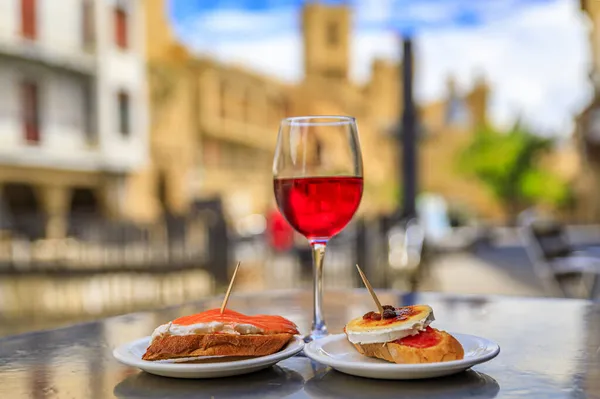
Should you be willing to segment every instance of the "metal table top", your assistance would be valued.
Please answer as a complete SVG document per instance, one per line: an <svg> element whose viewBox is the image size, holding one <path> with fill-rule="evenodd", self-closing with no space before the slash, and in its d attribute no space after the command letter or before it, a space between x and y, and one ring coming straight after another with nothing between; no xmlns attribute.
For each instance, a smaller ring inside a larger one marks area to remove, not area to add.
<svg viewBox="0 0 600 399"><path fill-rule="evenodd" d="M433 307L436 317L435 326L440 329L483 336L500 343L501 353L497 358L458 375L438 379L415 381L389 381L365 379L342 374L302 357L288 359L269 369L249 375L211 380L178 380L150 375L122 365L112 358L112 349L120 344L150 334L156 326L179 316L219 306L221 298L211 298L198 303L156 311L131 314L64 328L9 337L0 340L0 398L170 398L371 398L600 398L600 303L577 300L483 296L443 295L431 293L415 294L383 291L379 293L383 303L400 305L427 303ZM281 314L297 323L302 332L308 331L311 319L311 294L306 291L277 291L251 295L233 295L229 303L230 308L249 314L260 313ZM325 292L327 322L332 332L340 332L346 321L371 310L371 299L363 289Z"/></svg>

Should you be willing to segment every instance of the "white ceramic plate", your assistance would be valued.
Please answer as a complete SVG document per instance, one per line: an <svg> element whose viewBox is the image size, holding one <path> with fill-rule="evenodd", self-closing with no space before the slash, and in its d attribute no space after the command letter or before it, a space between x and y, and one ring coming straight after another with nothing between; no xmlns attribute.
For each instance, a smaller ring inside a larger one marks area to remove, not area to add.
<svg viewBox="0 0 600 399"><path fill-rule="evenodd" d="M198 363L185 363L170 361L150 361L142 360L142 356L145 352L150 342L150 337L145 337L117 347L113 352L114 357L123 364L139 368L149 373L167 377L184 378L209 378L233 376L249 373L270 367L282 360L293 356L303 350L304 344L301 337L295 336L283 349L276 353L269 355L241 360L225 361L221 358L214 362ZM207 360L211 358L205 357L196 360Z"/></svg>
<svg viewBox="0 0 600 399"><path fill-rule="evenodd" d="M474 365L489 361L498 355L500 349L497 344L484 338L463 334L451 334L461 343L465 352L464 359L453 361L424 364L396 364L362 355L348 342L345 334L337 334L313 341L306 345L304 349L306 356L317 362L327 365L343 373L363 377L381 379L396 379L401 380L431 378L454 374L468 369Z"/></svg>

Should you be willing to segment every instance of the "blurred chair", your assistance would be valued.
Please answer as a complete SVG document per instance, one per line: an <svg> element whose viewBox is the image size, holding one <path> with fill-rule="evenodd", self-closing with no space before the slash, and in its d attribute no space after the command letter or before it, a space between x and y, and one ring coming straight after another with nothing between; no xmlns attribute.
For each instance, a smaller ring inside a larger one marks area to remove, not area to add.
<svg viewBox="0 0 600 399"><path fill-rule="evenodd" d="M442 196L435 194L425 193L420 195L417 201L417 211L419 220L423 230L424 238L429 248L438 251L458 251L468 249L476 243L478 238L478 230L472 226L452 227L450 220L447 202Z"/></svg>
<svg viewBox="0 0 600 399"><path fill-rule="evenodd" d="M540 219L533 211L529 210L522 213L519 218L519 234L535 272L550 295L569 297L575 296L570 288L570 283L577 282L584 291L584 296L590 299L598 299L600 295L600 257L588 252L574 248L566 236L563 225L559 223Z"/></svg>
<svg viewBox="0 0 600 399"><path fill-rule="evenodd" d="M400 273L403 277L404 281L403 283L408 285L409 289L412 291L416 290L424 272L423 268L424 264L423 260L423 256L425 240L425 233L423 227L417 218L411 218L392 227L389 231L387 236L388 240L388 264L390 267L390 272L394 274Z"/></svg>

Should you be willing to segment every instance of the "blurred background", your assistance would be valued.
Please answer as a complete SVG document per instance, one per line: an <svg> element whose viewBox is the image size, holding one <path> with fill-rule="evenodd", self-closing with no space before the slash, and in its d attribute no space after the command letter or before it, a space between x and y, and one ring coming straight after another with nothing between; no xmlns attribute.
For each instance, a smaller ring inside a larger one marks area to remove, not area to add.
<svg viewBox="0 0 600 399"><path fill-rule="evenodd" d="M370 0L366 1L238 0L0 0L0 336L174 304L222 293L237 259L243 261L236 287L238 292L311 287L311 252L305 239L296 235L275 207L271 168L279 121L286 116L339 114L357 117L364 161L365 192L354 221L330 243L325 262L326 287L361 287L353 264L360 263L375 287L463 293L597 298L600 269L600 53L600 2L591 0Z"/></svg>

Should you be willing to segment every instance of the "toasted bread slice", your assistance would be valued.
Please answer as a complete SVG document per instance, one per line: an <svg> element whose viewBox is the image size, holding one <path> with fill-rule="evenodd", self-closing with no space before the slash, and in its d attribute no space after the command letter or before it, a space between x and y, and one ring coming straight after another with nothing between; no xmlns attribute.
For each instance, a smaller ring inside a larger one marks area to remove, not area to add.
<svg viewBox="0 0 600 399"><path fill-rule="evenodd" d="M294 334L280 333L279 334L257 335L212 334L172 335L166 335L155 338L147 349L142 359L149 361L204 356L264 356L280 351L292 338Z"/></svg>
<svg viewBox="0 0 600 399"><path fill-rule="evenodd" d="M414 347L401 344L396 341L384 343L358 344L353 344L357 351L366 356L382 359L394 363L402 364L431 363L463 359L464 355L464 351L461 344L451 335L443 331L435 330L439 336L439 340L435 345L423 348Z"/></svg>

